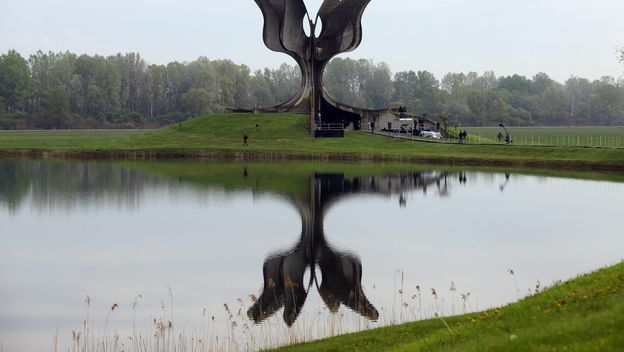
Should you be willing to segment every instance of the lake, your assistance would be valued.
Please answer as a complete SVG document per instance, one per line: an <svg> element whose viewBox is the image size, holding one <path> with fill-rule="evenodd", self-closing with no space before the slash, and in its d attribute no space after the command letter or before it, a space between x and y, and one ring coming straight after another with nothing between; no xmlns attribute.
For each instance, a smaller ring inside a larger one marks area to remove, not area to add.
<svg viewBox="0 0 624 352"><path fill-rule="evenodd" d="M568 177L576 175L557 171L539 174L510 169L482 171L457 167L393 164L261 163L0 160L0 342L2 351L97 350L151 350L176 345L179 350L251 350L409 321L473 312L511 303L555 283L621 261L624 256L623 216L624 185L618 176L588 174L590 180Z"/></svg>

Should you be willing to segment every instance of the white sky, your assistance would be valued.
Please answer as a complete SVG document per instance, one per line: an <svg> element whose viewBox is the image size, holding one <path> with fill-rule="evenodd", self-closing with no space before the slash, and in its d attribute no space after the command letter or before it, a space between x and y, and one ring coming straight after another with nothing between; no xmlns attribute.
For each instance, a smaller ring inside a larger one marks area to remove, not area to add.
<svg viewBox="0 0 624 352"><path fill-rule="evenodd" d="M541 71L562 82L574 75L595 79L604 75L621 76L624 68L616 59L616 48L624 45L624 0L608 0L373 0L363 16L364 36L361 47L345 56L386 61L395 72L405 70L430 70L440 79L446 72L460 72L494 70L497 75L521 74L531 76ZM211 58L228 58L253 68L276 67L283 62L295 63L287 56L269 51L261 41L262 15L253 0L54 0L0 0L0 52L14 49L26 56L39 50L109 55L119 52L135 51L141 53L148 63L166 63L172 61L191 61L202 55ZM305 1L318 6L321 1Z"/></svg>

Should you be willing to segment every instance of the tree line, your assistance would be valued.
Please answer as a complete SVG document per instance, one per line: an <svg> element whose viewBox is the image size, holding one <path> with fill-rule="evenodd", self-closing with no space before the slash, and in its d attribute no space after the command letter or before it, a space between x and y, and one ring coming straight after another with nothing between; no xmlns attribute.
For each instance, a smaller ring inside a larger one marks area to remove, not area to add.
<svg viewBox="0 0 624 352"><path fill-rule="evenodd" d="M0 129L53 128L131 128L160 126L201 115L221 112L227 107L266 107L286 101L297 92L302 74L297 66L282 64L279 68L251 71L249 67L226 60L211 60L201 57L191 62L172 62L166 65L150 65L137 53L118 54L113 56L79 55L69 52L39 52L26 58L11 50L0 56ZM409 112L439 116L454 124L478 126L496 124L501 121L509 125L624 125L624 81L607 76L594 81L574 76L561 84L542 72L530 78L519 75L497 77L494 72L447 73L440 81L429 71L404 71L393 73L387 64L363 59L335 58L326 68L324 79L325 85L338 101L358 107L375 108L405 106Z"/></svg>

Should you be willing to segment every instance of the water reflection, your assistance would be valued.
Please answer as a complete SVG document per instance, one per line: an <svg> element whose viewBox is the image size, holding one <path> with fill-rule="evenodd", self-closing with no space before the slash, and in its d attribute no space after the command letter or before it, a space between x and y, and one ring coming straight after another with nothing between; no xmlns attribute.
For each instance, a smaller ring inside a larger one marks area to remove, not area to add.
<svg viewBox="0 0 624 352"><path fill-rule="evenodd" d="M206 338L255 350L292 342L290 331L305 331L302 341L420 318L461 313L458 292L471 293L468 312L515 301L518 289L534 288L536 280L546 284L613 263L622 257L621 183L573 180L562 178L488 172L466 172L451 168L430 172L430 168L416 165L291 164L248 163L29 161L0 161L0 299L0 340L9 351L50 350L50 336L59 325L61 340L84 321L84 293L94 296L93 312L107 312L113 303L120 303L108 326L124 337L132 336L133 319L130 300L139 293L144 296L136 318L149 338L150 324L161 308L163 283L171 286L176 293L176 333L196 329L199 310L207 308L206 323L214 328ZM230 324L224 324L223 305L256 290L263 283L263 289L248 313L254 325L244 313L249 306L242 302L234 318L240 328L248 324L250 334L240 333L232 340ZM406 298L418 284L426 292L434 287L441 298L422 295L423 302L401 309L393 299L398 291L391 273L404 269ZM457 293L443 290L453 280L459 288ZM512 282L507 268L514 268L518 282ZM293 246L274 252L294 240ZM100 315L100 330L107 316Z"/></svg>
<svg viewBox="0 0 624 352"><path fill-rule="evenodd" d="M450 174L446 172L397 172L378 175L350 176L337 172L314 173L314 167L304 169L293 177L289 171L270 167L271 173L267 175L260 165L242 165L242 172L236 172L236 163L215 169L225 169L222 176L216 172L198 172L190 167L186 170L175 164L158 164L158 173L149 168L148 172L137 171L148 164L123 164L92 162L41 161L0 161L0 204L6 205L11 213L17 211L29 196L36 207L42 209L64 208L69 209L86 205L95 206L102 201L139 205L141 196L149 187L166 185L178 190L181 185L196 187L221 188L234 191L247 190L275 193L287 198L296 208L301 218L302 228L298 242L291 248L269 256L263 264L263 291L248 312L249 318L260 323L283 308L283 320L289 327L295 322L304 305L310 289L317 289L323 301L331 312L337 312L341 304L373 321L378 319L380 313L368 300L362 286L362 264L357 255L335 248L325 239L324 218L331 207L347 196L366 194L388 197L398 196L399 207L407 207L407 193L419 189L425 194L434 188L441 197L449 197ZM465 173L459 172L460 183L466 183ZM309 272L309 279L305 280L306 271ZM164 171L163 177L156 176Z"/></svg>
<svg viewBox="0 0 624 352"><path fill-rule="evenodd" d="M510 174L509 173L505 173L505 179L504 183L499 186L501 193L505 191L504 190L507 186L509 182L510 178Z"/></svg>
<svg viewBox="0 0 624 352"><path fill-rule="evenodd" d="M141 205L141 197L153 188L167 187L175 191L181 186L194 189L223 190L227 192L251 191L255 194L272 194L288 198L299 204L309 197L310 178L315 177L320 181L328 183L328 187L337 187L330 179L344 175L340 173L333 174L329 173L315 176L315 164L292 171L282 166L267 164L242 165L238 164L166 163L118 163L91 161L50 161L0 160L0 205L12 212L19 210L28 199L37 210L51 210L58 208L69 210L78 207L90 206L95 208L105 202L112 202L138 209ZM440 196L448 196L447 172L443 180L438 178L432 182L427 178L436 177L435 173L422 172L418 173L406 172L377 177L344 178L341 195L352 193L372 193L388 196L398 194L400 206L407 206L406 190L420 188L426 193L434 182ZM465 179L465 173L459 172L460 181ZM414 182L422 184L410 186ZM325 192L331 194L331 189Z"/></svg>
<svg viewBox="0 0 624 352"><path fill-rule="evenodd" d="M426 173L414 172L406 172L394 174L360 177L347 177L343 174L335 173L319 173L310 178L309 193L307 197L292 199L301 217L302 227L300 239L294 247L268 257L263 266L263 288L260 296L248 311L248 317L258 323L263 321L284 307L283 320L289 327L295 322L304 305L310 289L315 287L329 310L335 314L342 305L375 322L380 314L367 298L362 287L362 264L356 255L333 248L325 238L324 227L324 217L331 207L347 196L357 194L377 194L386 196L399 195L399 204L403 207L406 203L405 192L421 189L425 194L428 187L435 185L440 195L448 197L448 174L435 172ZM311 272L307 283L304 278L307 269ZM320 285L317 268L320 273ZM247 174L247 166L243 173Z"/></svg>
<svg viewBox="0 0 624 352"><path fill-rule="evenodd" d="M140 195L145 192L145 188L163 182L159 178L149 174L105 162L36 161L12 160L0 160L0 206L5 206L12 212L18 211L27 198L31 195L33 204L37 209L48 210L58 207L68 210L76 207L95 206L100 202L113 200L131 207L138 207Z"/></svg>

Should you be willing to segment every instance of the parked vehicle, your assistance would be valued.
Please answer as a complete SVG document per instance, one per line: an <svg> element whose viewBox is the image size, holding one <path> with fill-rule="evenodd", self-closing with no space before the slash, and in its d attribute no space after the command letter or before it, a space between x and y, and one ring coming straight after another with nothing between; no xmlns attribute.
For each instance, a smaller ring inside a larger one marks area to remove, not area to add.
<svg viewBox="0 0 624 352"><path fill-rule="evenodd" d="M421 137L426 138L438 139L442 139L442 135L438 132L428 131L422 131L420 134Z"/></svg>

